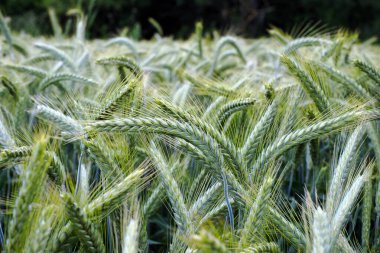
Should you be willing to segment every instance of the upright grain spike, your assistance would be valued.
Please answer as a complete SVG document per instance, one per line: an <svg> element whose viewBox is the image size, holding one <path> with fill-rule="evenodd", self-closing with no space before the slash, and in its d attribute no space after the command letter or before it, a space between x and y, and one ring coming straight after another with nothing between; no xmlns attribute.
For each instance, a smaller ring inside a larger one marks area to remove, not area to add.
<svg viewBox="0 0 380 253"><path fill-rule="evenodd" d="M33 213L33 203L37 201L40 195L43 191L44 183L46 178L46 174L49 162L46 158L46 153L47 139L43 137L34 145L32 154L28 164L21 173L21 185L13 208L11 220L9 224L8 234L8 238L6 242L6 247L9 252L19 252L25 246L26 238L25 234L29 226L28 222L30 217Z"/></svg>
<svg viewBox="0 0 380 253"><path fill-rule="evenodd" d="M153 159L155 164L160 173L162 179L161 181L164 185L173 209L174 213L174 218L181 231L186 234L191 234L194 229L190 218L190 214L188 209L184 201L183 195L181 192L177 182L167 167L167 163L162 156L161 153L153 141L150 144L150 155Z"/></svg>
<svg viewBox="0 0 380 253"><path fill-rule="evenodd" d="M306 92L315 103L317 107L320 112L325 112L330 107L330 103L320 86L312 80L308 74L301 68L297 62L286 56L282 56L281 58L281 62L285 64L289 70L299 81Z"/></svg>
<svg viewBox="0 0 380 253"><path fill-rule="evenodd" d="M88 215L92 215L110 208L111 207L115 207L120 206L128 191L137 186L138 186L142 178L144 171L143 169L138 169L133 172L109 189L90 202L84 209L84 212Z"/></svg>
<svg viewBox="0 0 380 253"><path fill-rule="evenodd" d="M269 200L271 193L271 188L274 180L270 177L265 180L265 181L259 190L257 194L254 202L250 208L248 215L244 223L243 228L241 232L239 244L241 245L248 244L254 234L259 230L262 219L266 208L267 202Z"/></svg>
<svg viewBox="0 0 380 253"><path fill-rule="evenodd" d="M115 111L118 107L123 101L128 101L129 99L133 99L133 96L136 89L137 85L139 85L139 80L135 80L133 79L131 80L130 80L118 90L117 89L116 94L112 94L110 98L107 101L105 105L101 108L96 117L95 120L103 120L109 118L109 114Z"/></svg>
<svg viewBox="0 0 380 253"><path fill-rule="evenodd" d="M350 167L350 163L353 159L355 152L359 142L364 134L364 130L363 126L358 126L355 130L351 135L347 142L346 146L341 156L340 156L338 164L335 169L333 175L330 185L330 188L327 196L326 205L326 210L331 214L336 208L336 202L344 182L347 177L348 171Z"/></svg>
<svg viewBox="0 0 380 253"><path fill-rule="evenodd" d="M326 212L324 211L319 207L318 207L314 213L313 221L312 225L313 239L313 248L312 252L315 253L326 253L330 252L330 233L331 229L328 216Z"/></svg>
<svg viewBox="0 0 380 253"><path fill-rule="evenodd" d="M256 150L264 139L271 126L277 112L278 103L277 101L273 101L264 114L257 123L247 138L244 145L241 149L241 155L245 162L248 168L250 167L254 158Z"/></svg>

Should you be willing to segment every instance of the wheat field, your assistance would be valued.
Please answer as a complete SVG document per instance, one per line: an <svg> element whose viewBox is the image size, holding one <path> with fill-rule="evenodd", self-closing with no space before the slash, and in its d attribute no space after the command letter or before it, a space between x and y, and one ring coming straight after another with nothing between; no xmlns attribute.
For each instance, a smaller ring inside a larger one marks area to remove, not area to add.
<svg viewBox="0 0 380 253"><path fill-rule="evenodd" d="M157 35L151 41L135 41L126 37L116 37L105 40L85 40L85 18L78 16L76 31L71 37L56 36L47 38L12 33L1 16L0 103L0 192L1 196L0 243L4 252L253 252L380 252L380 165L379 112L380 76L377 66L380 62L380 49L373 40L359 41L358 34L341 30L324 32L311 29L290 35L273 27L268 38L246 39L232 35L206 34L199 22L188 40L175 40Z"/></svg>

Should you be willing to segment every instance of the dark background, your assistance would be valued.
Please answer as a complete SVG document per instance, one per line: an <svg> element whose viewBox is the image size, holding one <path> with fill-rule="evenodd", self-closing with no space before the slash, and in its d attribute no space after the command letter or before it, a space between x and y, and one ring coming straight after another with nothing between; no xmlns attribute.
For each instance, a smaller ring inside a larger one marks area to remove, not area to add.
<svg viewBox="0 0 380 253"><path fill-rule="evenodd" d="M161 25L165 36L174 36L178 38L187 38L194 29L195 21L203 21L204 27L206 31L218 30L224 32L232 32L236 34L251 37L264 35L271 24L288 31L297 26L320 23L330 28L345 27L355 31L359 31L362 38L366 38L380 35L380 0L243 0L123 0L0 0L0 9L5 16L11 17L10 27L14 30L19 31L23 30L34 35L49 35L53 34L47 11L48 7L52 7L56 12L63 30L68 34L72 33L73 27L73 17L67 16L67 11L72 8L79 8L88 15L87 35L88 39L118 35L123 28L128 28L129 33L132 37L149 39L157 31L147 19L154 18Z"/></svg>

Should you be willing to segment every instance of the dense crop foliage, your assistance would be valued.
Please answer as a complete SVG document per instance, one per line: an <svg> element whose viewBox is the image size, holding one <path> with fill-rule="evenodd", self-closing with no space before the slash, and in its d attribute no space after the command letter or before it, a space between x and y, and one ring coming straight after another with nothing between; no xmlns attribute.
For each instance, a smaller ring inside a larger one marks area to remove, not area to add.
<svg viewBox="0 0 380 253"><path fill-rule="evenodd" d="M47 39L11 34L5 23L0 23L5 38L1 45L0 78L0 142L1 246L8 252L331 252L379 252L380 190L380 166L379 113L380 75L376 67L379 49L368 42L359 44L356 35L341 31L329 35L308 33L301 37L293 37L275 29L271 30L271 38L247 40L236 37L214 35L213 39L202 37L202 24L197 25L194 35L188 41L176 41L158 36L153 40L137 42L125 37L91 41L84 40L85 20L79 19L76 36L70 39L56 38Z"/></svg>

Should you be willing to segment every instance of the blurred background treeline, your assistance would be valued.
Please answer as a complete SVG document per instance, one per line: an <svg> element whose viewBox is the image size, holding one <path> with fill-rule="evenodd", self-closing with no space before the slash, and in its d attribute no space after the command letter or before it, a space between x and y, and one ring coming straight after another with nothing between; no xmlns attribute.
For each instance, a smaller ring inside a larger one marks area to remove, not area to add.
<svg viewBox="0 0 380 253"><path fill-rule="evenodd" d="M380 37L380 0L293 0L289 1L281 0L147 0L0 0L0 9L5 16L11 17L10 24L13 30L26 32L36 35L49 35L53 34L52 26L50 22L52 15L56 16L65 33L69 34L73 28L74 19L73 15L68 15L68 9L81 9L87 16L87 38L99 38L116 35L123 32L137 39L141 38L149 39L161 28L164 35L179 38L186 38L194 29L195 21L202 21L206 31L218 30L224 32L232 32L239 35L250 37L264 36L271 24L289 32L297 26L301 27L307 24L313 24L320 23L330 28L339 27L345 27L351 30L360 32L361 38Z"/></svg>

